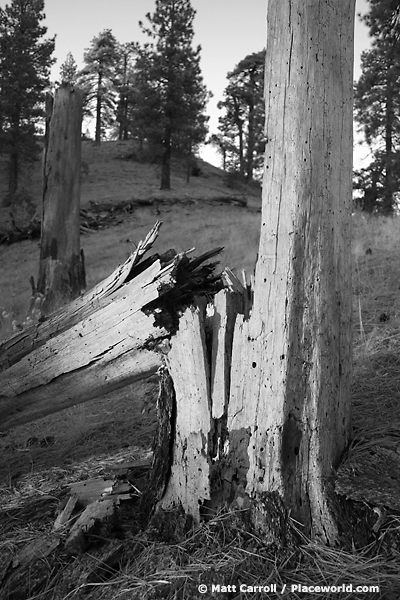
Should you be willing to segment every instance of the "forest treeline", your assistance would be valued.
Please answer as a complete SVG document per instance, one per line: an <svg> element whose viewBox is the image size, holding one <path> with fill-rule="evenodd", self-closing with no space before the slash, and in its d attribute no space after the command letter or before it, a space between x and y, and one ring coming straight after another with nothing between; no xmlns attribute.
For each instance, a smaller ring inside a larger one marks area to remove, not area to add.
<svg viewBox="0 0 400 600"><path fill-rule="evenodd" d="M0 152L8 157L8 195L2 201L9 204L17 195L22 165L38 157L37 134L43 130L46 92L64 83L80 86L85 92L84 115L95 120L95 143L100 144L103 139L137 139L143 160L161 162L161 189L169 189L171 157L174 153L186 159L189 171L194 165L194 158L201 144L210 143L220 152L223 170L235 173L245 182L261 176L265 144L264 68L265 50L257 51L243 58L227 75L227 85L218 106L220 113L218 131L210 133L208 129L207 103L211 95L204 84L201 71L201 46L193 47L195 11L188 0L157 0L153 15L148 13L139 25L149 41L142 45L134 41L123 43L117 40L110 29L103 30L91 40L83 55L83 68L79 70L74 56L70 52L61 65L58 82L50 81L50 70L54 62L55 37L46 39L47 28L43 25L45 0L13 0L4 9L0 7ZM355 203L361 210L386 214L397 213L400 197L400 10L397 0L369 0L369 12L361 18L368 27L372 38L372 48L362 53L362 74L355 86L354 117L369 152L369 165L354 172Z"/></svg>
<svg viewBox="0 0 400 600"><path fill-rule="evenodd" d="M169 189L171 157L173 153L186 158L189 169L200 144L207 142L216 145L223 158L224 169L239 173L248 182L259 172L262 160L264 108L262 100L264 52L255 53L247 57L228 74L228 84L219 106L222 112L218 133L208 137L207 103L211 95L203 81L200 64L201 46L193 47L195 12L189 0L157 0L153 15L149 13L138 24L149 40L143 46L134 41L123 43L117 40L110 29L103 30L92 39L83 56L83 68L79 70L73 53L68 54L61 66L58 81L50 81L50 71L54 61L55 37L46 38L47 28L43 25L45 0L13 0L4 9L0 7L0 152L8 156L8 196L2 201L8 204L17 196L22 166L38 158L37 134L43 131L46 93L66 83L84 89L84 116L95 120L95 143L100 144L103 139L138 140L142 160L158 160L161 164L161 189Z"/></svg>
<svg viewBox="0 0 400 600"><path fill-rule="evenodd" d="M360 131L369 150L369 165L354 172L354 186L357 206L364 211L389 215L399 211L400 205L400 8L398 0L369 0L369 12L361 18L367 26L372 40L371 49L363 52L361 58L362 73L354 88L354 115Z"/></svg>

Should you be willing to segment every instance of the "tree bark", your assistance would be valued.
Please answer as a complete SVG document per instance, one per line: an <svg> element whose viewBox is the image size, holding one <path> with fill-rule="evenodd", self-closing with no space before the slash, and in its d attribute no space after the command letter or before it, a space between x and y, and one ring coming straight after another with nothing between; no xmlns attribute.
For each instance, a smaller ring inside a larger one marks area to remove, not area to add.
<svg viewBox="0 0 400 600"><path fill-rule="evenodd" d="M249 109L248 122L248 132L247 155L247 162L246 177L246 181L249 182L253 179L254 157L255 135L254 126L255 128L254 119L254 111L255 111L253 94L251 93L249 96L248 105ZM254 83L252 80L252 89L254 89Z"/></svg>
<svg viewBox="0 0 400 600"><path fill-rule="evenodd" d="M83 91L66 84L61 86L56 93L52 114L48 124L44 164L43 203L43 214L39 273L37 289L44 297L42 311L46 314L79 295L85 286L85 276L83 255L80 250L80 218L79 214L80 200L81 132Z"/></svg>
<svg viewBox="0 0 400 600"><path fill-rule="evenodd" d="M8 188L10 200L14 197L16 193L18 188L20 165L20 159L18 151L12 150L9 161L9 183Z"/></svg>
<svg viewBox="0 0 400 600"><path fill-rule="evenodd" d="M170 412L174 416L170 475L157 508L167 510L179 504L198 521L205 510L214 512L224 502L250 510L250 522L265 539L276 542L287 534L287 517L283 505L302 526L304 534L334 544L338 536L333 497L334 472L350 438L351 313L351 265L352 149L353 35L355 0L334 3L321 0L268 0L265 92L267 140L264 173L261 237L255 275L254 298L248 318L249 291L242 288L243 304L234 306L224 291L216 297L211 326L200 306L186 310L166 360L175 388L175 403ZM241 290L233 278L229 284L232 291Z"/></svg>
<svg viewBox="0 0 400 600"><path fill-rule="evenodd" d="M161 223L157 223L146 238L124 264L92 290L51 315L48 319L18 334L0 345L0 427L2 431L47 415L67 407L98 397L153 374L162 363L161 356L167 339L174 333L178 324L178 313L189 301L197 289L202 293L213 293L219 279L212 276L212 266L201 263L220 252L220 248L191 260L183 253L178 255L172 250L160 256L156 254L141 262L143 255L152 246Z"/></svg>
<svg viewBox="0 0 400 600"><path fill-rule="evenodd" d="M165 129L164 142L164 151L162 159L161 190L170 190L170 180L171 158L171 128L168 124Z"/></svg>
<svg viewBox="0 0 400 600"><path fill-rule="evenodd" d="M235 121L238 128L239 148L239 172L241 176L244 176L245 170L244 151L243 128L243 121L240 115L240 105L238 100L234 95L233 97L234 107Z"/></svg>
<svg viewBox="0 0 400 600"><path fill-rule="evenodd" d="M21 149L21 122L20 107L17 107L17 114L13 119L11 130L12 132L12 146L8 165L9 171L8 194L11 202L18 189L20 172L21 155L20 157Z"/></svg>
<svg viewBox="0 0 400 600"><path fill-rule="evenodd" d="M277 491L296 520L303 524L305 533L332 542L337 538L337 529L329 504L329 480L349 440L350 432L351 308L351 263L350 240L352 193L352 109L354 0L337 3L311 0L270 0L268 4L265 84L267 145L265 156L261 237L255 279L254 304L249 322L239 319L236 325L232 367L233 371L228 423L231 438L243 432L232 459L240 481L249 495Z"/></svg>
<svg viewBox="0 0 400 600"><path fill-rule="evenodd" d="M100 146L101 138L101 103L102 99L101 94L102 74L100 71L98 78L97 88L96 105L96 115L95 138L95 144Z"/></svg>
<svg viewBox="0 0 400 600"><path fill-rule="evenodd" d="M395 117L394 113L393 98L393 87L392 76L393 71L392 62L389 58L390 61L388 67L386 86L386 93L385 136L385 183L383 205L383 211L385 215L389 215L393 214L393 194L394 190L393 175L393 130Z"/></svg>

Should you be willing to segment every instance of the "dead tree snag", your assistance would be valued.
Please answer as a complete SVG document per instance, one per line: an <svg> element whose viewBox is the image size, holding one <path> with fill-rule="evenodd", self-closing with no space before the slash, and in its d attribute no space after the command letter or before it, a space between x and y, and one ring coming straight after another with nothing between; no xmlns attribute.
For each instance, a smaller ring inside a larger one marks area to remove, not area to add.
<svg viewBox="0 0 400 600"><path fill-rule="evenodd" d="M81 132L83 93L79 88L73 88L68 84L63 84L56 92L54 100L48 99L48 112L43 177L43 210L39 275L37 289L44 297L42 312L48 314L79 295L85 287L85 275L83 254L80 249L80 179L81 157Z"/></svg>

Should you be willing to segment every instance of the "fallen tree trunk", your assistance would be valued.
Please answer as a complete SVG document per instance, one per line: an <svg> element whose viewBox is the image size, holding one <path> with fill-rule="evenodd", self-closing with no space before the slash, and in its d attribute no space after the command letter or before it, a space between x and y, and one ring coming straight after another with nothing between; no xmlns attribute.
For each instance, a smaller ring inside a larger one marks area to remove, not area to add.
<svg viewBox="0 0 400 600"><path fill-rule="evenodd" d="M211 293L217 289L221 280L213 275L213 265L202 265L203 261L217 254L221 249L210 252L196 259L190 260L185 253L176 255L172 250L161 256L155 255L140 263L144 253L151 247L160 226L158 222L145 240L120 268L91 291L49 316L47 320L20 333L0 345L0 424L3 431L115 390L154 373L161 364L160 351L162 342L177 330L179 309L192 301L194 293Z"/></svg>

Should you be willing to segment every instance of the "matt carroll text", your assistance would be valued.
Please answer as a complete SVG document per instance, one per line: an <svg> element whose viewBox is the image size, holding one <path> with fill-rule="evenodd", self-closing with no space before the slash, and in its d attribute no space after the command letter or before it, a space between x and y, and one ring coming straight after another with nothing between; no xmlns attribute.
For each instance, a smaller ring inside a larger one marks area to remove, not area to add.
<svg viewBox="0 0 400 600"><path fill-rule="evenodd" d="M254 586L249 585L245 584L235 585L228 585L212 584L211 589L211 593L220 593L235 592L260 593L277 593L277 584L273 584L261 586L260 585Z"/></svg>

